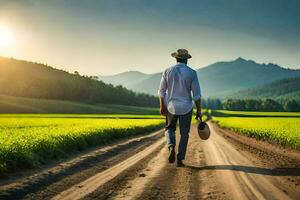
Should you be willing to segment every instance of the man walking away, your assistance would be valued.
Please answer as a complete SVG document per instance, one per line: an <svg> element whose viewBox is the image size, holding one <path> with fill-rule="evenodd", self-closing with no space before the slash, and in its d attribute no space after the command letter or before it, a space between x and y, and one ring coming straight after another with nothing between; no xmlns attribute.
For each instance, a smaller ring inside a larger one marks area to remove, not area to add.
<svg viewBox="0 0 300 200"><path fill-rule="evenodd" d="M165 134L169 151L169 155L168 159L170 163L174 163L176 159L176 166L180 167L184 166L182 159L184 161L189 137L189 134L192 116L193 102L194 101L197 109L196 118L201 120L201 92L196 71L187 66L187 60L192 57L186 49L179 49L170 55L176 59L178 63L164 71L162 76L158 93L160 97L160 111L161 115L166 116L166 121ZM180 138L178 150L177 159L175 157L175 152L176 140L175 133L177 121L179 119Z"/></svg>

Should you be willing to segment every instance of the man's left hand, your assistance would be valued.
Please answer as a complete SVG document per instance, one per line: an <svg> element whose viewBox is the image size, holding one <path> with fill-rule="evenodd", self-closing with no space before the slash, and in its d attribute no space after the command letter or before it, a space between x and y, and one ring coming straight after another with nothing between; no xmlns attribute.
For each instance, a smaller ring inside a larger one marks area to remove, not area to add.
<svg viewBox="0 0 300 200"><path fill-rule="evenodd" d="M197 108L196 115L195 119L197 120L200 120L202 123L202 113L200 109L198 110Z"/></svg>

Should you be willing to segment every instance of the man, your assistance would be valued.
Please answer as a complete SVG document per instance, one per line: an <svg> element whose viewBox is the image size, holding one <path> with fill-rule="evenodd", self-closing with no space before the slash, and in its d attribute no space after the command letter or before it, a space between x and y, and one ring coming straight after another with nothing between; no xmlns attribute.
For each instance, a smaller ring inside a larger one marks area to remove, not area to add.
<svg viewBox="0 0 300 200"><path fill-rule="evenodd" d="M162 76L158 93L160 97L160 111L161 115L166 116L166 121L165 134L169 151L169 155L168 159L170 163L174 163L176 159L176 166L179 167L185 166L182 161L185 157L191 123L193 106L193 101L194 101L197 109L196 118L201 120L201 92L196 71L187 66L187 60L192 57L186 49L178 49L177 52L171 54L172 57L176 58L177 64L165 70ZM179 119L180 134L180 138L178 150L177 159L175 157L176 151L175 153L176 140L175 133L177 121Z"/></svg>

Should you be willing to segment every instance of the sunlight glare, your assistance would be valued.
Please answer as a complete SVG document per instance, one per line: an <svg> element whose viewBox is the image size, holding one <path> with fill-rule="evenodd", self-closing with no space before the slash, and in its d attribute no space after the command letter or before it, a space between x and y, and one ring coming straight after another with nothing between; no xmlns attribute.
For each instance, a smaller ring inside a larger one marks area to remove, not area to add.
<svg viewBox="0 0 300 200"><path fill-rule="evenodd" d="M4 26L0 26L0 47L11 47L13 43L14 37L13 32L8 28Z"/></svg>

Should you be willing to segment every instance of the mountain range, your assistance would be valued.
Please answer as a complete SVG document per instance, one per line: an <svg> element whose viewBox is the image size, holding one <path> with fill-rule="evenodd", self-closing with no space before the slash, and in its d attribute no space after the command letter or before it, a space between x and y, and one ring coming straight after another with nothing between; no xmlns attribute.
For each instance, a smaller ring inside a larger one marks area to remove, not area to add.
<svg viewBox="0 0 300 200"><path fill-rule="evenodd" d="M229 97L229 98L238 99L254 99L267 98L271 98L277 100L289 99L293 99L299 102L300 102L300 77L295 77L297 78L291 78L283 79L261 86L254 88L241 91L238 92L230 96Z"/></svg>
<svg viewBox="0 0 300 200"><path fill-rule="evenodd" d="M208 66L200 68L196 70L204 97L212 97L224 99L229 96L244 90L261 86L283 79L295 77L300 77L300 69L288 69L272 63L264 64L260 64L252 60L248 60L241 58L237 58L236 60L223 62L217 62ZM134 71L130 71L119 74L110 76L99 76L99 79L107 83L110 83L114 85L121 85L134 91L155 95L156 96L162 73L149 74L145 74L141 72Z"/></svg>

